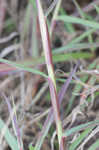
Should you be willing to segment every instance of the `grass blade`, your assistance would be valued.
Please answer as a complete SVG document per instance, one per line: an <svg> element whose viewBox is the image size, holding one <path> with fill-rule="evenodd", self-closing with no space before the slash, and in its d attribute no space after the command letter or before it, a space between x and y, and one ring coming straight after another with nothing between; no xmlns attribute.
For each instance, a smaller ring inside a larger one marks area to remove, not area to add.
<svg viewBox="0 0 99 150"><path fill-rule="evenodd" d="M83 50L84 49L88 49L94 47L92 48L96 48L99 47L99 43L97 42L95 43L90 43L92 44L86 43L79 43L69 44L60 48L54 49L53 54L55 54L65 52L78 51L80 51L82 49Z"/></svg>
<svg viewBox="0 0 99 150"><path fill-rule="evenodd" d="M22 69L21 70L30 72L36 74L38 74L46 78L47 78L47 75L42 72L41 72L38 70L27 67L23 66L25 65L19 64L18 64L14 62L4 59L0 59L0 62L10 65L18 69Z"/></svg>
<svg viewBox="0 0 99 150"><path fill-rule="evenodd" d="M91 147L87 149L89 150L97 150L95 149L99 148L99 141L98 139L95 143L90 146Z"/></svg>
<svg viewBox="0 0 99 150"><path fill-rule="evenodd" d="M76 150L76 148L84 139L84 137L85 139L87 135L91 132L93 128L87 128L86 130L82 132L76 140L70 145L69 150Z"/></svg>
<svg viewBox="0 0 99 150"><path fill-rule="evenodd" d="M99 124L99 120L95 120L97 121L93 121L83 124L77 126L65 131L64 132L63 136L65 137L69 136L73 134L86 128L89 127L95 126Z"/></svg>
<svg viewBox="0 0 99 150"><path fill-rule="evenodd" d="M70 23L79 24L89 27L96 29L99 29L99 23L97 22L95 22L83 19L75 17L63 15L59 16L56 18L56 20Z"/></svg>
<svg viewBox="0 0 99 150"><path fill-rule="evenodd" d="M1 131L6 127L4 136L7 142L11 148L13 150L18 150L18 144L16 139L10 132L8 128L5 124L1 118L0 121L0 131Z"/></svg>

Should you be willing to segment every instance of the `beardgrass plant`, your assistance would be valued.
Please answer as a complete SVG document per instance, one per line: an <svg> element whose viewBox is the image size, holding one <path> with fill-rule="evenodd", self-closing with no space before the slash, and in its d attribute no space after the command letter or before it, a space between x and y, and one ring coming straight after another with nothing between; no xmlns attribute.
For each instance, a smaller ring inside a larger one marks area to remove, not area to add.
<svg viewBox="0 0 99 150"><path fill-rule="evenodd" d="M60 150L64 150L64 145L62 137L63 132L62 129L62 125L60 117L59 102L58 103L57 91L56 86L55 75L53 65L52 54L51 50L51 46L49 34L47 25L44 15L43 10L41 4L39 0L35 1L37 2L38 14L40 28L42 41L44 51L45 59L46 64L48 72L48 81L50 90L51 100L53 108L53 111L55 119L57 130L58 139L59 143L59 148Z"/></svg>
<svg viewBox="0 0 99 150"><path fill-rule="evenodd" d="M61 7L62 0L55 0L44 15L41 2L40 0L30 0L28 5L24 23L26 23L24 27L24 32L21 40L25 39L26 34L28 33L30 20L31 16L31 7L32 5L35 12L33 17L36 18L33 23L34 23L32 35L32 42L31 46L32 52L32 58L28 59L28 58L21 61L11 61L0 57L0 75L11 73L15 73L19 71L29 72L33 74L42 76L49 84L49 88L51 100L52 105L48 111L48 115L45 120L44 125L40 124L41 130L39 134L36 142L33 147L32 142L29 146L29 150L41 150L43 144L46 137L52 136L49 131L54 121L56 125L55 131L56 129L58 140L59 150L66 150L66 147L64 147L64 139L66 139L66 143L68 148L67 150L75 150L84 149L84 145L92 138L92 136L99 132L98 126L99 124L99 120L96 115L95 120L88 120L81 124L72 126L71 122L73 122L77 116L74 114L80 113L82 116L81 107L88 107L88 111L90 112L89 106L93 99L93 93L95 98L99 96L98 87L99 86L95 87L95 83L97 85L99 77L99 59L95 59L95 50L99 47L99 43L98 39L94 41L93 35L99 34L97 31L99 27L98 19L94 19L88 15L83 12L81 8L75 0L73 1L80 14L80 17L69 16L67 12ZM13 110L8 98L4 94L2 96L8 106L8 110L10 115L14 131L16 137L14 137L2 119L0 117L0 145L1 147L3 136L12 150L24 150L23 146L24 142L22 140L21 134L18 125L15 108ZM76 33L77 29L76 29L74 24L83 26L83 30L73 38L65 45L58 48L51 49L51 42L54 29L55 25L59 21L63 22L65 26L66 36L68 30L68 34ZM68 73L63 72L63 78L61 78L61 72L58 78L55 76L54 65L58 62L70 61L68 60L72 60L76 64L73 70ZM62 114L60 114L61 104L68 87L72 82L74 88L71 96L65 107L65 113L66 117L63 121ZM43 50L43 55L39 56L39 51L37 44L37 33L35 33L40 31L41 35ZM88 150L92 150L99 147L99 139L95 139L97 140L89 145ZM79 107L79 112L73 113L75 103L77 94L79 97L79 105L78 103L77 108ZM82 65L83 61L86 65L85 69L86 73L81 70L76 73L78 67ZM45 74L42 70L38 70L37 67L41 65L42 66L46 66L48 74ZM64 83L58 93L57 90L56 80ZM52 13L52 17L51 21L47 20L52 10L54 10ZM93 5L94 9L99 13L99 9L97 5ZM37 32L37 20L39 20L39 25L40 29ZM67 137L72 137L73 141L69 141ZM46 22L49 21L49 30ZM69 120L69 115L73 117ZM80 59L82 62L76 61ZM85 58L89 62L84 61ZM68 124L70 124L70 128L68 128ZM76 133L78 135L75 140ZM5 54L5 48L3 52ZM90 87L90 90L86 89ZM19 47L20 51L22 49ZM55 142L53 142L54 147ZM67 127L65 130L65 126ZM87 43L86 38L88 41Z"/></svg>

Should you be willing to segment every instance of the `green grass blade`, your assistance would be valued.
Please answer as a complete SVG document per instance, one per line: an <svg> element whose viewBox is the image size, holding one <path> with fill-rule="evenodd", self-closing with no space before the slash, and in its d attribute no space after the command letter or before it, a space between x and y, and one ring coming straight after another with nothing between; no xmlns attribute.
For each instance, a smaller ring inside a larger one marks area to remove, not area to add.
<svg viewBox="0 0 99 150"><path fill-rule="evenodd" d="M95 29L99 29L99 23L97 22L87 20L75 17L63 15L59 16L55 19L57 20L69 23L80 24L85 26L94 28Z"/></svg>
<svg viewBox="0 0 99 150"><path fill-rule="evenodd" d="M77 43L69 44L60 48L55 49L53 50L53 54L65 52L78 51L80 51L82 49L89 49L93 47L95 48L99 47L99 42L95 43L90 43L92 44L86 43Z"/></svg>
<svg viewBox="0 0 99 150"><path fill-rule="evenodd" d="M32 144L29 145L29 150L35 150L35 147L32 146Z"/></svg>
<svg viewBox="0 0 99 150"><path fill-rule="evenodd" d="M24 40L24 39L27 34L29 30L30 17L31 11L31 7L30 2L27 6L25 15L24 22L23 31L21 37L22 35L21 39Z"/></svg>
<svg viewBox="0 0 99 150"><path fill-rule="evenodd" d="M80 7L76 0L73 1L79 12L80 16L84 19L86 19L87 14L86 16L85 14ZM89 33L88 38L89 43L92 43L93 41L92 35L90 34ZM93 48L90 49L93 50ZM86 27L86 29L87 29L87 28Z"/></svg>
<svg viewBox="0 0 99 150"><path fill-rule="evenodd" d="M91 34L97 30L95 29L91 29L87 31L86 31L79 36L72 40L69 44L74 43L78 43Z"/></svg>
<svg viewBox="0 0 99 150"><path fill-rule="evenodd" d="M95 125L99 124L99 120L95 120L97 121L93 121L83 124L77 126L65 131L64 132L63 136L65 137L66 135L66 137L71 135L86 128L88 127L97 126Z"/></svg>
<svg viewBox="0 0 99 150"><path fill-rule="evenodd" d="M0 133L3 129L4 128L6 127L4 136L8 144L11 148L13 150L19 150L18 147L17 141L13 135L11 134L9 130L6 126L2 119L0 119Z"/></svg>
<svg viewBox="0 0 99 150"><path fill-rule="evenodd" d="M56 54L55 56L55 54L51 57L53 57L53 62L55 63L65 61L72 59L73 60L83 58L83 59L86 58L91 58L93 55L91 53L85 52L76 52L74 53L59 54ZM20 62L22 65L27 67L28 66L37 65L46 63L45 62L45 61L44 57L37 57L39 58L34 58L30 60L28 60L24 62Z"/></svg>
<svg viewBox="0 0 99 150"><path fill-rule="evenodd" d="M98 139L95 143L90 146L91 147L87 149L89 150L97 150L95 149L99 148L99 141Z"/></svg>
<svg viewBox="0 0 99 150"><path fill-rule="evenodd" d="M99 14L99 7L96 5L94 5L94 6L96 10L97 14Z"/></svg>
<svg viewBox="0 0 99 150"><path fill-rule="evenodd" d="M30 73L38 74L46 78L47 78L47 75L42 72L41 72L38 70L27 67L23 66L25 65L19 64L18 64L14 62L4 59L0 59L0 62L5 63L12 66L22 70L25 71L32 72Z"/></svg>
<svg viewBox="0 0 99 150"><path fill-rule="evenodd" d="M30 2L36 11L36 1L32 0L30 0Z"/></svg>
<svg viewBox="0 0 99 150"><path fill-rule="evenodd" d="M20 69L24 71L30 72L36 74L38 74L44 77L47 77L47 75L46 75L42 72L41 72L38 70L30 68L34 66L34 65L38 66L36 65L44 64L45 62L45 61L44 57L37 57L39 58L35 58L27 60L23 61L25 60L19 62L15 62L4 59L0 59L0 62L5 63L9 65L14 66L16 68ZM54 63L59 62L61 62L66 61L71 59L72 60L83 58L83 59L86 58L90 58L94 55L90 53L79 52L75 52L75 53L59 54L53 55L53 61ZM0 72L5 71L7 70L3 68L0 70ZM15 70L17 69L13 69L11 70Z"/></svg>
<svg viewBox="0 0 99 150"><path fill-rule="evenodd" d="M47 135L52 123L53 117L51 115L51 121L48 122L47 127L48 128L46 128L44 133L42 133L42 137L40 141L37 141L35 148L35 150L40 150L41 147L43 143L46 136Z"/></svg>
<svg viewBox="0 0 99 150"><path fill-rule="evenodd" d="M75 31L75 30L72 24L68 23L65 22L64 25L66 29L66 31L70 33L74 33ZM66 15L66 11L62 8L60 8L60 14L62 15Z"/></svg>
<svg viewBox="0 0 99 150"><path fill-rule="evenodd" d="M85 14L84 13L80 7L77 1L75 0L73 0L73 2L75 5L79 13L82 18L85 18Z"/></svg>
<svg viewBox="0 0 99 150"><path fill-rule="evenodd" d="M76 59L85 58L89 58L93 56L91 55L93 54L89 53L75 52L77 53L73 53L63 54L57 55L54 57L53 55L53 59L54 63L59 62L66 61L72 59Z"/></svg>
<svg viewBox="0 0 99 150"><path fill-rule="evenodd" d="M87 128L86 130L82 132L76 140L70 145L69 150L76 150L76 148L84 139L84 137L85 139L87 135L91 132L93 128Z"/></svg>

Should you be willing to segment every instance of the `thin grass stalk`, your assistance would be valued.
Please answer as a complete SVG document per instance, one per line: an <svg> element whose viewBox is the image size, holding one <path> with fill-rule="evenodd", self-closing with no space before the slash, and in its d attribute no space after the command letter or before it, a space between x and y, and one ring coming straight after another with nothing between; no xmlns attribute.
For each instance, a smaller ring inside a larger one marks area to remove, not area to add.
<svg viewBox="0 0 99 150"><path fill-rule="evenodd" d="M45 18L43 14L43 11L39 0L35 1L37 2L38 13L40 28L42 40L44 52L46 64L48 72L48 77L49 75L48 79L50 91L52 103L54 115L57 129L58 139L59 143L59 147L63 149L63 142L61 142L62 138L62 126L60 116L59 108L59 104L57 95L56 82L54 72L53 63L52 59L51 46L49 36L48 29Z"/></svg>

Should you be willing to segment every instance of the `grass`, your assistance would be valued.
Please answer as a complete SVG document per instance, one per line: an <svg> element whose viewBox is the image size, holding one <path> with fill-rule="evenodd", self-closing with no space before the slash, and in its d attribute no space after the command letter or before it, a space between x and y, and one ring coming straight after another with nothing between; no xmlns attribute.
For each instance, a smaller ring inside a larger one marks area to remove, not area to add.
<svg viewBox="0 0 99 150"><path fill-rule="evenodd" d="M14 150L18 150L18 146L16 138L11 134L9 130L6 126L2 119L0 119L0 131L4 130L5 128L4 135L4 136L6 140L11 148L12 150L16 149ZM2 144L2 143L1 142L1 144Z"/></svg>
<svg viewBox="0 0 99 150"><path fill-rule="evenodd" d="M24 27L20 37L20 43L24 43L30 28L31 20L31 16L33 17L32 24L33 25L31 35L31 47L30 45L31 59L26 59L22 56L23 60L12 61L7 58L0 58L0 66L0 74L6 73L6 75L9 73L20 73L20 71L26 73L32 73L34 78L38 77L38 83L42 76L43 82L48 81L49 89L47 93L46 99L50 92L50 98L51 106L48 115L45 120L44 124L42 124L42 121L38 123L41 128L41 131L34 145L30 144L29 150L40 150L45 142L45 138L48 137L51 139L52 134L49 132L51 127L55 121L55 125L54 131L56 131L58 139L59 140L55 139L59 146L59 150L65 150L64 144L68 145L67 150L77 150L81 145L81 148L84 147L88 140L88 139L93 138L92 132L95 136L98 130L99 121L97 115L95 120L91 121L87 119L86 123L82 123L79 125L73 126L77 118L79 111L81 116L85 114L86 117L87 113L85 110L86 106L89 114L91 110L90 106L99 94L98 89L94 87L99 83L99 61L96 57L95 52L99 45L99 41L97 37L99 27L99 23L89 14L84 13L79 5L75 0L74 3L81 17L75 17L67 13L61 5L62 1L60 0L55 2L48 10L45 14L42 5L42 3L38 0L37 1L29 0L24 21ZM4 131L3 135L6 141L12 150L23 150L21 136L18 131L19 131L18 120L16 123L14 114L12 112L13 108L10 104L10 100L5 96L4 96L12 122L14 128L14 132L15 136L11 133L9 129L0 117L0 132ZM77 33L79 29L77 29L78 26L82 27L80 35L78 34L68 42L69 43L58 48L52 48L53 35L58 22L62 22L64 25L64 31L67 35ZM72 62L72 64L76 64L76 66L71 68L71 72L67 73L61 70L63 74L58 77L55 71L54 64L61 63L65 62ZM68 89L69 85L73 85L73 89L69 98L68 102L64 106L65 108L63 114L62 113L64 98L67 94L68 97ZM97 136L95 143L91 143L87 150L92 150L99 147L99 141ZM83 66L84 63L87 71L97 70L97 74L94 73L92 74L83 73L83 72L80 68L79 72L77 69ZM8 19L5 26L5 31L12 29L14 27L12 20ZM41 54L39 51L39 44L37 44L38 40L38 35L39 33L42 43ZM99 12L98 6L94 5L94 9L96 9L96 16ZM71 124L70 129L65 129L66 124ZM74 138L71 144L67 137ZM38 95L38 91L34 88L33 90L36 91L36 96ZM77 109L80 108L78 113L75 108L75 103ZM32 7L34 11L32 16L31 13ZM60 86L60 81L62 85L63 84L61 88L56 86ZM11 50L7 50L7 54L9 54ZM75 140L75 134L79 134ZM53 139L53 145L55 145L55 141ZM46 67L46 71L43 71L45 67ZM90 92L87 88L91 88ZM50 22L48 27L47 22ZM20 50L23 47L19 47ZM58 93L57 89L60 89ZM66 119L65 124L63 124L65 120ZM35 87L37 88L37 83ZM31 90L29 88L28 92ZM74 114L74 109L76 110ZM65 75L68 74L68 77ZM76 96L78 93L78 97ZM41 120L43 119L39 117ZM4 51L5 54L5 48ZM50 141L47 142L50 143Z"/></svg>

